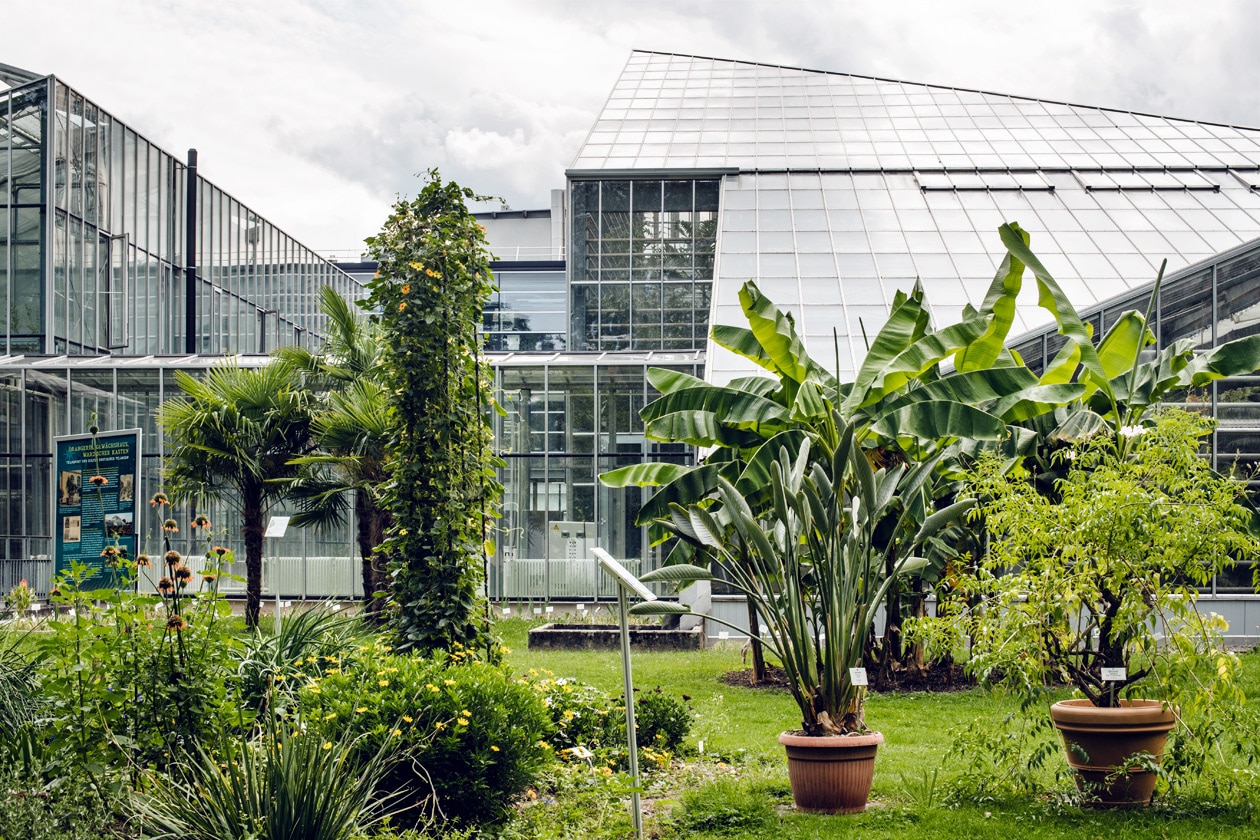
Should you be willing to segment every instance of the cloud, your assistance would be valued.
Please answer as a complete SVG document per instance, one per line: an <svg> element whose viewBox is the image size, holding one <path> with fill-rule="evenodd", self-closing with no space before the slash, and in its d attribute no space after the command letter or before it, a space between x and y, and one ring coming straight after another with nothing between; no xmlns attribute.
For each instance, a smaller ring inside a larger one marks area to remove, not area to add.
<svg viewBox="0 0 1260 840"><path fill-rule="evenodd" d="M382 223L395 196L417 191L416 174L438 165L445 176L524 208L548 206L548 189L557 188L633 48L786 64L1246 124L1260 123L1260 70L1251 41L1260 29L1260 5L1246 0L1075 0L1023 5L993 0L944 4L936 0L807 0L774 4L750 0L618 0L596 4L580 0L484 0L476 4L420 3L409 0L222 0L212 5L155 0L47 0L7 8L4 62L55 74L180 158L188 147L198 147L207 177L316 249L353 248Z"/></svg>

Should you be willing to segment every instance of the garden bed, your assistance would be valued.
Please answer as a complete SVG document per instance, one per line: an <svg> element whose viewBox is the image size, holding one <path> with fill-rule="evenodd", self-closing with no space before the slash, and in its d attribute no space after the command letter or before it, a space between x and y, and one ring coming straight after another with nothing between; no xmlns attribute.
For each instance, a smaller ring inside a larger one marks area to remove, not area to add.
<svg viewBox="0 0 1260 840"><path fill-rule="evenodd" d="M620 629L617 625L549 623L530 630L528 634L528 647L532 650L616 650L620 648ZM686 650L704 649L705 639L703 625L688 630L668 629L658 626L632 626L629 630L631 649L657 651Z"/></svg>

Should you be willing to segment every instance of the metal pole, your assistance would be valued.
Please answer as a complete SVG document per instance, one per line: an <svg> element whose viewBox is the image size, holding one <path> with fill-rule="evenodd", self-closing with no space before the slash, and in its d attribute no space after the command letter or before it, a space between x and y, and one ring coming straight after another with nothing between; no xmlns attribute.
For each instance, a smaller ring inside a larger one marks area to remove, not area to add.
<svg viewBox="0 0 1260 840"><path fill-rule="evenodd" d="M186 216L185 245L185 352L189 354L197 353L198 340L197 311L197 258L196 254L198 239L197 233L198 217L197 178L197 150L189 148L186 169Z"/></svg>
<svg viewBox="0 0 1260 840"><path fill-rule="evenodd" d="M626 590L624 586L617 585L618 596L624 684L626 703L626 721L628 737L629 765L633 786L631 794L632 814L636 835L641 840L643 836L640 794L640 780L637 751L637 733L635 720L630 640L629 634Z"/></svg>

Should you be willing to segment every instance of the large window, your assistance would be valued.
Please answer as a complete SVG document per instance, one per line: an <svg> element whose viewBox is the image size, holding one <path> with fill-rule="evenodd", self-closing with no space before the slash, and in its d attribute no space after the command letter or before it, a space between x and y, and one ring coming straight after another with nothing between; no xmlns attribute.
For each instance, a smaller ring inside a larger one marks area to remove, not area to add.
<svg viewBox="0 0 1260 840"><path fill-rule="evenodd" d="M717 222L719 180L632 180L576 181L571 184L573 230L572 271L571 348L582 350L689 350L703 347L707 336Z"/></svg>

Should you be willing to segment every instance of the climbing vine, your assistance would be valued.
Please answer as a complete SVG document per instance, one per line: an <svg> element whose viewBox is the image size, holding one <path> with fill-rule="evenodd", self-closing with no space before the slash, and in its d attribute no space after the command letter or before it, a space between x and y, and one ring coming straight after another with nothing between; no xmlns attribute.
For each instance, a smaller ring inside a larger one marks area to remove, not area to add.
<svg viewBox="0 0 1260 840"><path fill-rule="evenodd" d="M370 282L368 302L383 328L383 370L397 431L390 444L390 478L383 501L393 515L393 524L382 549L389 559L394 620L401 648L425 651L488 647L488 622L479 593L487 550L488 521L501 492L486 411L489 399L488 368L481 354L478 328L489 293L494 289L484 231L467 208L466 200L480 198L452 181L444 183L433 169L417 198L398 201L380 233L367 240L371 256L379 262L378 275Z"/></svg>

